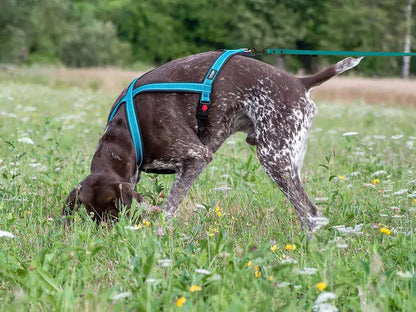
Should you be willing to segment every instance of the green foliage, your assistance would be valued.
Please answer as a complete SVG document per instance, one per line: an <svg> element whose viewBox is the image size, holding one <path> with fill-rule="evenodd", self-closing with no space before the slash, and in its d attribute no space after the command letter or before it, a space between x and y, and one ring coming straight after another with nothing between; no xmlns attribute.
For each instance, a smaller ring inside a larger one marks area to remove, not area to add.
<svg viewBox="0 0 416 312"><path fill-rule="evenodd" d="M24 61L27 57L29 53L29 48L27 45L27 41L25 32L20 28L15 27L11 25L6 25L0 32L0 39L1 45L0 54L0 58L3 62L14 63L20 63Z"/></svg>
<svg viewBox="0 0 416 312"><path fill-rule="evenodd" d="M117 38L116 30L111 22L104 22L93 20L86 26L80 27L76 27L62 37L60 51L60 58L65 65L72 67L80 67L99 66L116 64L121 65L129 60L131 56L128 43L121 43Z"/></svg>
<svg viewBox="0 0 416 312"><path fill-rule="evenodd" d="M70 66L126 65L139 61L158 65L182 56L207 50L242 47L255 48L283 48L337 50L402 51L406 33L406 9L407 1L393 0L380 1L374 0L364 2L356 0L347 1L337 0L333 1L311 0L278 1L270 0L239 1L227 0L222 1L208 0L180 1L172 0L151 1L119 0L76 0L66 1L52 0L36 1L2 0L0 14L0 62L20 63L45 62L60 62ZM389 58L371 57L359 68L364 75L398 76L403 58ZM286 56L277 60L293 72L301 68L307 71L315 71L323 65L339 59L334 57ZM415 48L416 23L411 25L413 52ZM262 58L273 64L277 63L276 55ZM415 73L415 62L413 61L410 72Z"/></svg>

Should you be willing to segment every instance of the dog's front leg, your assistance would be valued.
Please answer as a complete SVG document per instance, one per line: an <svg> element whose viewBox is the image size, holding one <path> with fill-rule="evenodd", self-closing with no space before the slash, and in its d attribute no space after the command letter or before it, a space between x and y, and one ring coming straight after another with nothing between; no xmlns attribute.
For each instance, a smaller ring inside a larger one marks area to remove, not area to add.
<svg viewBox="0 0 416 312"><path fill-rule="evenodd" d="M177 177L165 203L163 209L168 218L174 217L179 205L184 198L187 194L193 183L199 175L212 160L212 152L205 146L201 144L197 151L194 147L189 155L193 157L187 157L182 161L182 165L178 172Z"/></svg>

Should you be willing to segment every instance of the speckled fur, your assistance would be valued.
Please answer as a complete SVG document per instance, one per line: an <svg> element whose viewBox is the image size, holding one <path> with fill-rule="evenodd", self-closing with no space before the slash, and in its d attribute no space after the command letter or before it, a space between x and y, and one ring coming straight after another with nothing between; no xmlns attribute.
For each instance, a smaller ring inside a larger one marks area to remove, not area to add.
<svg viewBox="0 0 416 312"><path fill-rule="evenodd" d="M306 149L308 133L317 111L315 104L309 98L310 89L334 76L357 65L361 59L348 58L315 75L301 78L295 77L257 60L237 55L232 57L219 73L213 85L211 110L204 135L205 146L197 136L196 109L200 94L180 93L142 93L134 99L143 139L144 160L141 170L146 172L167 173L177 173L177 178L163 208L168 217L174 216L181 202L198 176L211 161L215 153L227 137L238 131L247 133L247 143L256 146L258 158L266 172L293 204L303 227L311 231L316 230L322 223L318 209L309 198L301 184L300 173ZM91 165L91 174L70 193L62 212L64 218L82 204L99 219L107 214L117 216L121 205L130 205L133 198L142 203L143 198L133 190L140 177L127 124L124 109L120 109L106 128L100 140ZM157 82L201 82L208 69L218 56L220 52L207 52L173 61L146 74L137 82L136 86ZM126 93L125 89L114 104Z"/></svg>

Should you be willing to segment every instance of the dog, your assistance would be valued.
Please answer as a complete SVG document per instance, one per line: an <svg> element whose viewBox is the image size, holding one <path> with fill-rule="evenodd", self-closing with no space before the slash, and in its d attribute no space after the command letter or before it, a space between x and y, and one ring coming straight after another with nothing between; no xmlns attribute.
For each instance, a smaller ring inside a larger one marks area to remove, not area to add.
<svg viewBox="0 0 416 312"><path fill-rule="evenodd" d="M317 111L316 106L309 96L312 88L358 65L361 59L349 57L314 75L303 77L296 77L258 60L240 55L236 55L229 59L218 74L212 87L210 112L203 135L203 141L198 135L198 127L195 113L199 98L199 94L178 92L142 93L133 98L141 131L143 146L143 160L140 169L136 162L135 151L124 110L120 108L107 125L92 158L91 173L70 192L62 211L62 216L66 223L73 211L81 205L98 221L108 216L117 218L123 206L130 207L133 199L142 204L145 199L133 189L139 181L141 172L166 174L176 173L177 177L162 209L168 218L174 217L181 202L198 176L211 161L214 154L229 136L239 131L247 133L246 143L256 146L257 156L267 174L292 203L299 218L302 228L312 232L324 225L325 221L317 207L310 199L302 186L300 174L307 145L307 137ZM213 51L193 55L172 61L143 75L136 83L136 87L146 84L164 82L201 82L214 60L221 54ZM126 94L126 88L113 104L113 108Z"/></svg>

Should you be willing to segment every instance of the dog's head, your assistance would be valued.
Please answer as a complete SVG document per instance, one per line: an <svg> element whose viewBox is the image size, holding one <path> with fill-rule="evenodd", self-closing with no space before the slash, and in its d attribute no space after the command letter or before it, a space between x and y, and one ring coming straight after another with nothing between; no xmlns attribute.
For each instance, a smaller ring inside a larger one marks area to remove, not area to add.
<svg viewBox="0 0 416 312"><path fill-rule="evenodd" d="M64 217L68 215L82 205L86 208L87 213L97 221L107 217L117 217L123 206L124 207L131 208L130 207L134 198L139 203L143 202L143 197L135 191L132 184L128 183L115 182L110 182L110 178L103 175L90 174L87 178L78 184L70 193L66 200L62 213Z"/></svg>

